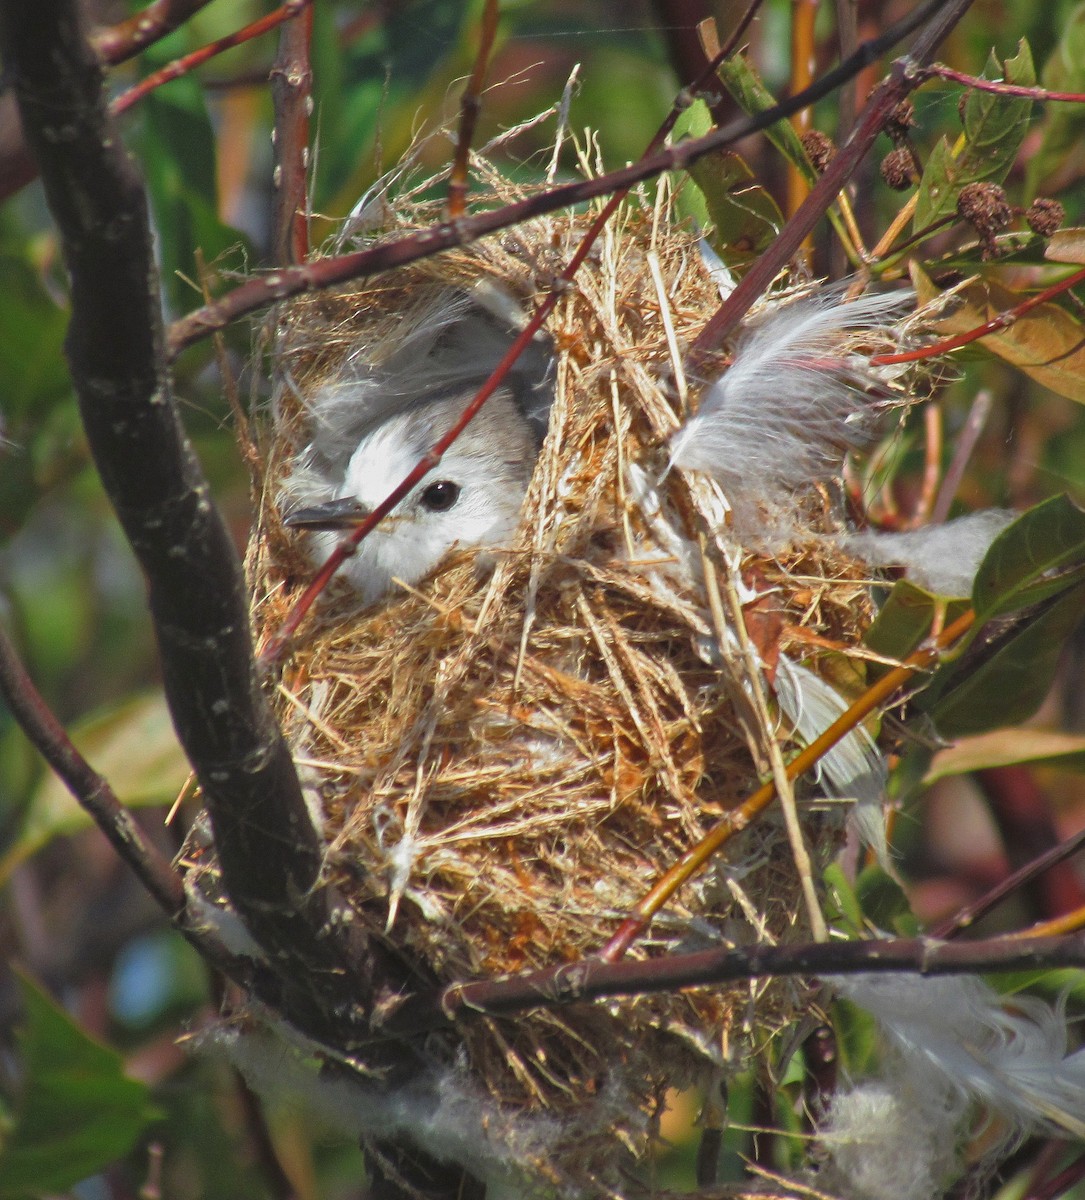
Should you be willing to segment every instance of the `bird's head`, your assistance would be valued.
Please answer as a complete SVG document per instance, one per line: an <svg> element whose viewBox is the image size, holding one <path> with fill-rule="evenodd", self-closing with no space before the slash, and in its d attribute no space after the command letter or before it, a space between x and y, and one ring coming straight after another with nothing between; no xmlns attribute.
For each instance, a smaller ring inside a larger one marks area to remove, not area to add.
<svg viewBox="0 0 1085 1200"><path fill-rule="evenodd" d="M516 528L538 450L531 426L507 392L498 392L491 398L433 468L359 546L357 552L342 568L342 574L357 589L364 604L371 604L392 592L395 578L412 585L431 573L454 548L507 546ZM426 401L393 414L363 435L348 463L341 488L325 502L293 511L283 521L290 528L311 531L313 556L325 561L341 536L369 516L460 417L473 395L469 393Z"/></svg>

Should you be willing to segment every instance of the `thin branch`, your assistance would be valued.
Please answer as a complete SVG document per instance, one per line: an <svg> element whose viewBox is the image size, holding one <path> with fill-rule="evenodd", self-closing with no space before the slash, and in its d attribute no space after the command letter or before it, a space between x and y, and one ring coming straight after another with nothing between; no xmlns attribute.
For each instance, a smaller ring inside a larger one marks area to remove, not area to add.
<svg viewBox="0 0 1085 1200"><path fill-rule="evenodd" d="M77 749L34 685L6 631L0 626L0 692L18 725L80 805L87 813L167 915L174 919L183 912L186 900L183 882L166 858L148 838L117 797L106 779L93 769Z"/></svg>
<svg viewBox="0 0 1085 1200"><path fill-rule="evenodd" d="M457 136L454 161L450 173L446 211L448 219L454 220L464 215L468 188L470 149L481 105L481 96L489 62L498 27L499 12L497 0L486 0L480 24L480 40L472 73L461 100L460 122Z"/></svg>
<svg viewBox="0 0 1085 1200"><path fill-rule="evenodd" d="M307 191L309 166L310 118L312 107L312 73L310 61L313 15L310 0L294 4L294 17L285 24L281 35L279 51L271 76L275 116L274 137L275 165L273 175L276 197L273 225L273 259L276 264L287 265L306 261L309 250L308 226L309 208Z"/></svg>
<svg viewBox="0 0 1085 1200"><path fill-rule="evenodd" d="M1019 85L972 76L952 69L942 64L932 64L921 69L917 74L923 82L932 78L942 78L963 84L972 89L1000 95L1022 97L1038 102L1054 102L1085 103L1085 93L1052 91L1038 86Z"/></svg>
<svg viewBox="0 0 1085 1200"><path fill-rule="evenodd" d="M1022 315L1062 294L1085 280L1085 268L1082 268L1055 284L1037 293L975 328L909 352L872 356L870 362L875 365L888 365L905 363L938 357L960 348L1011 325Z"/></svg>
<svg viewBox="0 0 1085 1200"><path fill-rule="evenodd" d="M767 943L671 955L639 961L607 962L595 959L548 968L494 981L484 980L452 985L438 992L409 999L387 1022L385 1031L400 1036L442 1027L454 1021L513 1014L533 1009L553 1009L599 999L648 994L768 977L800 976L810 978L861 973L917 973L927 976L1085 967L1085 935L1023 939L1005 937L948 943L929 938L893 938L859 941L773 945Z"/></svg>
<svg viewBox="0 0 1085 1200"><path fill-rule="evenodd" d="M993 402L990 390L983 389L975 396L964 425L956 437L953 456L943 478L939 493L930 516L931 524L937 524L946 520L969 461L981 434Z"/></svg>
<svg viewBox="0 0 1085 1200"><path fill-rule="evenodd" d="M113 26L96 31L91 38L91 44L103 63L109 65L116 65L139 54L149 46L173 32L208 4L211 0L156 0L145 8Z"/></svg>
<svg viewBox="0 0 1085 1200"><path fill-rule="evenodd" d="M0 694L19 727L90 818L168 917L208 964L246 990L254 986L252 962L229 951L212 932L186 919L187 899L182 879L158 848L151 842L107 782L80 753L32 681L6 631L0 627Z"/></svg>
<svg viewBox="0 0 1085 1200"><path fill-rule="evenodd" d="M739 119L699 139L692 139L655 153L626 168L594 178L560 186L493 211L475 214L347 255L331 257L249 280L213 303L202 307L173 323L168 334L168 350L171 360L188 346L249 313L289 297L399 267L550 212L623 189L670 170L683 169L704 156L763 129L826 96L929 20L942 37L972 0L929 0L881 35L864 43L854 55L801 93L764 112ZM862 154L852 160L842 151L831 163L797 217L784 228L789 230L817 197L830 197L841 188ZM899 93L888 107L877 112L870 143L897 101L916 85L910 80L914 62L907 58L894 68ZM747 308L795 250L792 246L755 294L744 294ZM838 160L851 162L849 169L838 176L833 169ZM951 19L932 20L943 8L951 11ZM809 229L827 206L827 199L809 221ZM776 253L777 240L761 259ZM757 266L748 273L737 292L756 271ZM940 38L924 37L926 43Z"/></svg>
<svg viewBox="0 0 1085 1200"><path fill-rule="evenodd" d="M115 99L111 105L112 114L120 115L158 87L190 73L201 65L226 51L264 34L293 18L310 4L311 0L288 0L280 8L240 29L173 61L142 79Z"/></svg>
<svg viewBox="0 0 1085 1200"><path fill-rule="evenodd" d="M971 904L961 909L930 931L929 936L939 940L949 940L971 927L975 922L992 910L1004 899L1057 864L1080 852L1085 846L1085 829L1045 852L1015 871L1000 883Z"/></svg>

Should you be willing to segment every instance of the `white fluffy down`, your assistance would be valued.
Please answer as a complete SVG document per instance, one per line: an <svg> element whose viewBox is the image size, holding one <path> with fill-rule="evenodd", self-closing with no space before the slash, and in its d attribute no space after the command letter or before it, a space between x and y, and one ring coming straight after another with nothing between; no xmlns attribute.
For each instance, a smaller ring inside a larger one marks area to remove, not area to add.
<svg viewBox="0 0 1085 1200"><path fill-rule="evenodd" d="M937 1200L960 1167L961 1150L975 1122L997 1120L998 1137L989 1152L994 1154L1036 1129L1085 1137L1085 1050L1069 1054L1067 1024L1062 1008L1031 997L1003 997L978 978L896 974L846 976L830 981L838 992L875 1016L888 1045L880 1079L862 1081L835 1097L819 1132L827 1162L819 1181L847 1200Z"/></svg>
<svg viewBox="0 0 1085 1200"><path fill-rule="evenodd" d="M949 522L900 533L864 531L847 534L840 539L845 548L874 567L901 567L910 581L938 595L954 597L966 597L971 595L976 572L993 541L1016 517L1017 513L1002 509L988 509L964 516Z"/></svg>

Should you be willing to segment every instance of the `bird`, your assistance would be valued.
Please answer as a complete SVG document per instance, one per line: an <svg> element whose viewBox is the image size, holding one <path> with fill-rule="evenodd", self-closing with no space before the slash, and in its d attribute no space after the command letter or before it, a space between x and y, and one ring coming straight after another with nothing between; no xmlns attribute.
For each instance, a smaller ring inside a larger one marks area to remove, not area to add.
<svg viewBox="0 0 1085 1200"><path fill-rule="evenodd" d="M362 606L370 606L393 593L396 579L411 586L432 573L455 548L506 546L515 532L539 449L532 429L509 392L498 390L445 453L439 466L426 475L359 545L339 572L355 590ZM350 457L338 495L325 502L296 509L283 518L287 528L310 531L310 554L322 562L331 554L342 532L358 526L410 472L436 442L452 428L475 395L470 391L437 398L393 414L364 435Z"/></svg>
<svg viewBox="0 0 1085 1200"><path fill-rule="evenodd" d="M343 535L368 517L458 420L511 345L525 319L515 298L488 280L470 289L442 288L400 318L381 345L361 345L336 374L307 397L311 439L295 459L280 500L285 528L306 533L309 558L322 565ZM426 578L456 549L506 547L514 535L547 425L553 393L553 359L549 339L543 334L532 341L496 391L448 449L441 460L362 541L340 570L363 608L388 599L400 584L413 585Z"/></svg>

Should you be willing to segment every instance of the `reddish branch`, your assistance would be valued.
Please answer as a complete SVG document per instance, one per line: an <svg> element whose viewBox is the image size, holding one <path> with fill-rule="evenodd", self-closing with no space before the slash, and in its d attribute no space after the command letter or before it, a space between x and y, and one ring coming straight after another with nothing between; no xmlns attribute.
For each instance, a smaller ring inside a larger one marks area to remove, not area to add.
<svg viewBox="0 0 1085 1200"><path fill-rule="evenodd" d="M173 32L209 3L211 0L155 0L155 2L114 26L96 32L91 39L92 46L103 62L109 65L116 65L138 54L149 46Z"/></svg>
<svg viewBox="0 0 1085 1200"><path fill-rule="evenodd" d="M273 224L273 259L278 264L285 265L304 262L308 256L308 209L307 188L309 161L310 119L312 108L312 74L310 60L313 14L309 0L295 0L292 6L295 18L286 23L281 36L279 52L271 76L275 120L274 131L276 203Z"/></svg>
<svg viewBox="0 0 1085 1200"><path fill-rule="evenodd" d="M876 365L899 364L939 357L1012 325L1020 316L1049 301L1085 280L1085 267L1055 284L1033 295L1012 308L998 314L993 318L972 329L910 352L873 356L870 361Z"/></svg>
<svg viewBox="0 0 1085 1200"><path fill-rule="evenodd" d="M481 97L487 68L498 28L498 0L486 0L480 24L480 42L471 76L462 96L459 126L454 160L450 174L446 209L448 218L455 220L465 213L468 187L470 150L481 105Z"/></svg>
<svg viewBox="0 0 1085 1200"><path fill-rule="evenodd" d="M173 61L149 75L119 96L112 104L112 110L115 115L123 113L151 92L164 84L190 73L204 63L228 50L264 34L295 17L310 4L311 0L288 0L288 2L272 13L238 30Z"/></svg>
<svg viewBox="0 0 1085 1200"><path fill-rule="evenodd" d="M978 920L996 907L1004 899L1085 848L1085 830L1051 848L1018 869L974 902L962 909L930 931L930 937L942 940L949 940L969 928Z"/></svg>
<svg viewBox="0 0 1085 1200"><path fill-rule="evenodd" d="M171 325L168 342L170 356L249 313L289 297L399 267L541 215L603 195L609 195L667 171L683 169L704 156L765 128L831 93L915 30L925 26L912 56L895 64L889 103L870 106L861 129L831 163L806 202L748 274L697 345L700 350L716 344L783 268L865 154L895 105L917 85L913 71L935 48L968 8L972 0L929 0L881 35L864 43L853 55L801 93L762 113L739 119L706 135L651 154L632 166L592 179L563 185L491 212L479 213L370 248L253 278L213 303L195 311ZM746 285L757 275L757 290Z"/></svg>
<svg viewBox="0 0 1085 1200"><path fill-rule="evenodd" d="M942 64L933 64L924 68L918 72L921 82L933 78L941 78L963 84L973 89L1001 95L1027 98L1037 102L1062 102L1085 103L1085 94L1081 93L1052 91L1038 86L1019 85L972 76L952 69Z"/></svg>

